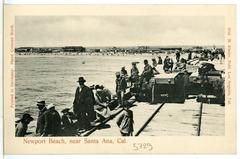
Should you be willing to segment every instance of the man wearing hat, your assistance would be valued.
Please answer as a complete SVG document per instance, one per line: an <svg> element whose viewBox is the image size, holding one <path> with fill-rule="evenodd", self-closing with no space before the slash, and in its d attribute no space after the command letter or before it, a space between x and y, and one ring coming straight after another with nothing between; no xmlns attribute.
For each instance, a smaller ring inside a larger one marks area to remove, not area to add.
<svg viewBox="0 0 240 159"><path fill-rule="evenodd" d="M75 98L73 104L73 111L76 116L77 116L80 129L88 129L91 127L91 123L96 119L96 115L94 110L94 106L95 102L93 93L91 89L84 84L87 81L83 78L85 77L79 77L79 80L77 81L79 84L79 85L76 90L75 94Z"/></svg>
<svg viewBox="0 0 240 159"><path fill-rule="evenodd" d="M141 76L141 83L146 82L148 83L151 78L151 77L155 76L153 74L153 70L151 66L148 64L148 60L145 59L144 62L144 66L145 64L144 69Z"/></svg>
<svg viewBox="0 0 240 159"><path fill-rule="evenodd" d="M139 71L136 65L138 63L136 62L132 62L131 76L130 77L131 84L132 86L134 82L135 83L138 81L139 77Z"/></svg>
<svg viewBox="0 0 240 159"><path fill-rule="evenodd" d="M43 132L42 136L59 136L61 132L61 118L59 114L55 109L55 105L52 103L50 104L45 108L47 108L47 112L46 110L44 117L45 123Z"/></svg>
<svg viewBox="0 0 240 159"><path fill-rule="evenodd" d="M181 54L180 56L180 54L179 50L176 50L176 55L175 53L176 59L176 61L179 62Z"/></svg>
<svg viewBox="0 0 240 159"><path fill-rule="evenodd" d="M115 79L116 85L116 93L118 100L118 106L122 106L123 104L123 98L126 91L127 85L126 79L122 76L121 77L120 72L116 72L116 81Z"/></svg>
<svg viewBox="0 0 240 159"><path fill-rule="evenodd" d="M162 65L162 61L163 63L161 56L158 56L158 64L161 65Z"/></svg>
<svg viewBox="0 0 240 159"><path fill-rule="evenodd" d="M158 64L155 58L153 58L152 61L152 66L154 67L152 67L154 74L160 74L160 73L156 68Z"/></svg>
<svg viewBox="0 0 240 159"><path fill-rule="evenodd" d="M73 113L68 111L71 109L67 108L66 108L61 111L63 113L61 121L62 121L62 126L64 127L62 127L64 135L69 136L75 135L74 134L74 123L72 119L73 117Z"/></svg>
<svg viewBox="0 0 240 159"><path fill-rule="evenodd" d="M45 126L44 118L44 114L46 111L47 110L45 105L45 101L43 100L38 100L37 102L37 106L39 110L38 118L37 121L36 134L37 136L41 136L43 134L44 124Z"/></svg>
<svg viewBox="0 0 240 159"><path fill-rule="evenodd" d="M121 73L120 71L121 76L123 76L127 79L128 78L128 74L126 68L125 70L125 66L124 65L121 69Z"/></svg>
<svg viewBox="0 0 240 159"><path fill-rule="evenodd" d="M15 136L18 137L24 137L26 135L28 127L28 125L32 120L33 122L33 119L30 114L26 113L24 113L22 117L18 122L17 126L16 127Z"/></svg>

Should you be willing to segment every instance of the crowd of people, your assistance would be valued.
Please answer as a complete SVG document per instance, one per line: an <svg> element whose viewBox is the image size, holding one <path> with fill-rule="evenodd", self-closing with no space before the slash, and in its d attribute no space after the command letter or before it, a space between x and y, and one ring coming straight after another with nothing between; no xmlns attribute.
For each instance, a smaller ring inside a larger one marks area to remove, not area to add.
<svg viewBox="0 0 240 159"><path fill-rule="evenodd" d="M113 97L112 93L108 89L101 85L93 85L89 87L85 85L86 80L82 77L79 77L78 81L79 85L76 90L72 108L74 112L70 112L70 108L66 108L61 111L62 115L60 115L56 109L53 103L47 105L44 100L38 100L36 105L39 111L37 121L36 127L35 136L74 136L80 133L90 129L96 125L96 123L100 122L112 115L111 113L110 106L113 101ZM15 136L22 137L28 134L27 130L29 124L33 119L30 114L24 113L21 119L16 122L16 127ZM121 97L125 96L126 86L121 86L116 82L117 95L118 100L119 98L119 104L115 109L121 106L126 105ZM127 105L123 107L125 114L127 114L130 112ZM122 85L122 80L120 84Z"/></svg>
<svg viewBox="0 0 240 159"><path fill-rule="evenodd" d="M117 125L119 126L121 134L124 136L128 136L132 135L133 129L133 112L129 109L129 105L125 103L127 99L126 97L127 89L145 83L149 83L150 79L155 75L160 73L156 66L163 64L163 69L166 73L170 73L174 70L186 70L187 61L192 60L192 55L190 52L187 59L181 58L181 54L178 50L175 55L176 59L175 68L173 59L167 56L162 60L161 56L158 56L158 62L154 57L152 60L152 64L151 66L146 58L143 62L144 66L143 70L141 74L137 66L138 62L132 62L132 66L129 76L125 67L122 67L120 71L115 73L116 77L115 81L116 87L115 91L116 95L116 100L112 97L114 97L110 90L101 85L94 85L89 87L85 85L86 80L82 77L79 77L78 82L79 86L76 88L75 95L72 108L74 112L70 112L71 108L66 108L61 111L62 115L59 114L57 110L55 110L55 105L51 103L46 106L45 100L41 100L37 101L37 107L39 111L36 128L35 135L38 136L71 136L75 135L79 132L88 130L94 126L95 126L97 122L100 122L112 115L111 113L110 106L113 100L117 101L117 105L115 109L122 107L124 110L120 116L117 121ZM16 122L16 130L15 135L20 137L27 135L27 131L29 123L34 120L29 113L24 113L21 119Z"/></svg>
<svg viewBox="0 0 240 159"><path fill-rule="evenodd" d="M51 103L47 105L44 100L37 101L37 107L39 111L37 121L35 135L38 136L71 136L82 130L88 130L98 122L103 120L111 115L109 108L107 107L107 103L111 102L112 98L111 92L103 86L96 85L96 86L89 87L84 84L86 81L83 77L79 77L78 81L79 85L76 90L74 99L73 104L73 112L69 112L71 108L66 108L62 110L62 117L55 109L55 105ZM16 122L16 130L15 135L20 137L27 135L27 131L28 125L33 119L30 114L24 113L21 119Z"/></svg>
<svg viewBox="0 0 240 159"><path fill-rule="evenodd" d="M55 105L51 103L48 105L46 105L44 100L41 100L37 102L37 106L39 110L38 118L37 120L36 133L35 131L36 136L58 136L60 132L61 128L61 118L59 114L55 109ZM30 114L26 113L24 113L22 117L17 123L15 135L19 137L22 137L26 135L27 133L28 125L33 119Z"/></svg>
<svg viewBox="0 0 240 159"><path fill-rule="evenodd" d="M111 116L111 111L109 107L109 103L111 103L113 99L113 96L111 92L103 86L98 85L94 85L89 87L85 85L86 80L83 77L79 77L78 81L77 81L79 85L76 90L72 108L74 112L70 112L70 108L66 108L61 111L62 115L59 114L55 109L55 105L52 103L46 105L45 100L39 100L37 103L37 107L39 111L37 122L35 135L38 136L71 136L79 132L88 130L94 126L98 122L100 122L107 118ZM116 108L122 107L124 110L122 114L117 123L121 130L125 130L126 123L122 125L120 121L124 122L128 122L133 121L133 114L127 105L125 97L128 86L128 82L130 82L132 87L136 84L141 84L150 80L155 74L159 74L159 72L156 68L158 64L162 64L162 60L160 56L157 63L156 59L152 59L152 67L148 62L148 60L144 60L144 68L142 73L140 76L138 66L136 65L140 62L132 62L132 66L129 77L127 70L123 67L119 72L116 72L116 95L118 106L117 104ZM30 114L24 113L21 119L17 123L15 136L25 136L27 133L27 129L28 125L33 119ZM131 118L129 120L125 119L129 117ZM122 135L126 136L123 131ZM132 133L126 133L129 135ZM132 128L128 130L132 130Z"/></svg>

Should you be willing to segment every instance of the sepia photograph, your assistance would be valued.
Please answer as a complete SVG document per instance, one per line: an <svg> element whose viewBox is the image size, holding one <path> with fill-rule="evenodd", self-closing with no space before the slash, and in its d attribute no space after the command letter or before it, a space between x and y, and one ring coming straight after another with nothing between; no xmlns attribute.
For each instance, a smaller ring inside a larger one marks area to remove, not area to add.
<svg viewBox="0 0 240 159"><path fill-rule="evenodd" d="M236 23L235 19L236 9L234 5L57 5L6 5L4 13L4 105L4 153L9 154L144 154L172 153L187 154L218 154L236 153L236 116L235 91Z"/></svg>
<svg viewBox="0 0 240 159"><path fill-rule="evenodd" d="M208 16L120 16L17 16L15 20L16 26L15 62L16 80L16 105L15 109L16 119L16 137L31 136L160 136L164 135L171 136L224 136L225 124L225 84L224 17Z"/></svg>

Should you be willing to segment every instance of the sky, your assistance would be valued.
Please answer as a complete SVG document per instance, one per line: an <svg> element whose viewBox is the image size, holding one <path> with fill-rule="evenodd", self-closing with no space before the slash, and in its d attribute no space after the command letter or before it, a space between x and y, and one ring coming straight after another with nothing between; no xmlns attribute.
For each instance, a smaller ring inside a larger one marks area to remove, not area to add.
<svg viewBox="0 0 240 159"><path fill-rule="evenodd" d="M204 16L206 17L200 16L199 17L193 16L119 16L17 16L15 20L15 32L16 36L15 47L51 47L74 46L85 46L83 47L92 46L140 46L144 45L151 46L186 45L224 45L224 17Z"/></svg>

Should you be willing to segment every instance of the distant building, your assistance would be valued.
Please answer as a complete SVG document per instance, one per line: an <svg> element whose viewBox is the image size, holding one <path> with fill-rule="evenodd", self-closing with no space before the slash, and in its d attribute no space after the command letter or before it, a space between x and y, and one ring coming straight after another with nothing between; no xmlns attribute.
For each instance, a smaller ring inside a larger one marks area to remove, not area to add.
<svg viewBox="0 0 240 159"><path fill-rule="evenodd" d="M163 51L174 51L179 50L177 51L182 51L182 48L180 47L164 47L160 49Z"/></svg>
<svg viewBox="0 0 240 159"><path fill-rule="evenodd" d="M65 46L67 47L63 47L62 50L65 52L85 52L86 50L86 48L81 46Z"/></svg>
<svg viewBox="0 0 240 159"><path fill-rule="evenodd" d="M18 47L20 48L15 48L15 52L32 52L33 48L34 47Z"/></svg>
<svg viewBox="0 0 240 159"><path fill-rule="evenodd" d="M191 51L194 52L200 53L201 52L204 50L203 47L197 46L194 47L193 46Z"/></svg>
<svg viewBox="0 0 240 159"><path fill-rule="evenodd" d="M36 52L41 53L52 53L52 48L38 48Z"/></svg>
<svg viewBox="0 0 240 159"><path fill-rule="evenodd" d="M149 51L149 47L147 46L140 46L137 48L137 52L141 53L145 53Z"/></svg>
<svg viewBox="0 0 240 159"><path fill-rule="evenodd" d="M155 53L162 53L161 49L151 49L150 52Z"/></svg>
<svg viewBox="0 0 240 159"><path fill-rule="evenodd" d="M24 52L29 53L27 52L38 53L56 53L61 52L62 48L60 47L18 47L20 48L15 48L15 52Z"/></svg>
<svg viewBox="0 0 240 159"><path fill-rule="evenodd" d="M94 52L101 52L101 49L94 49Z"/></svg>

